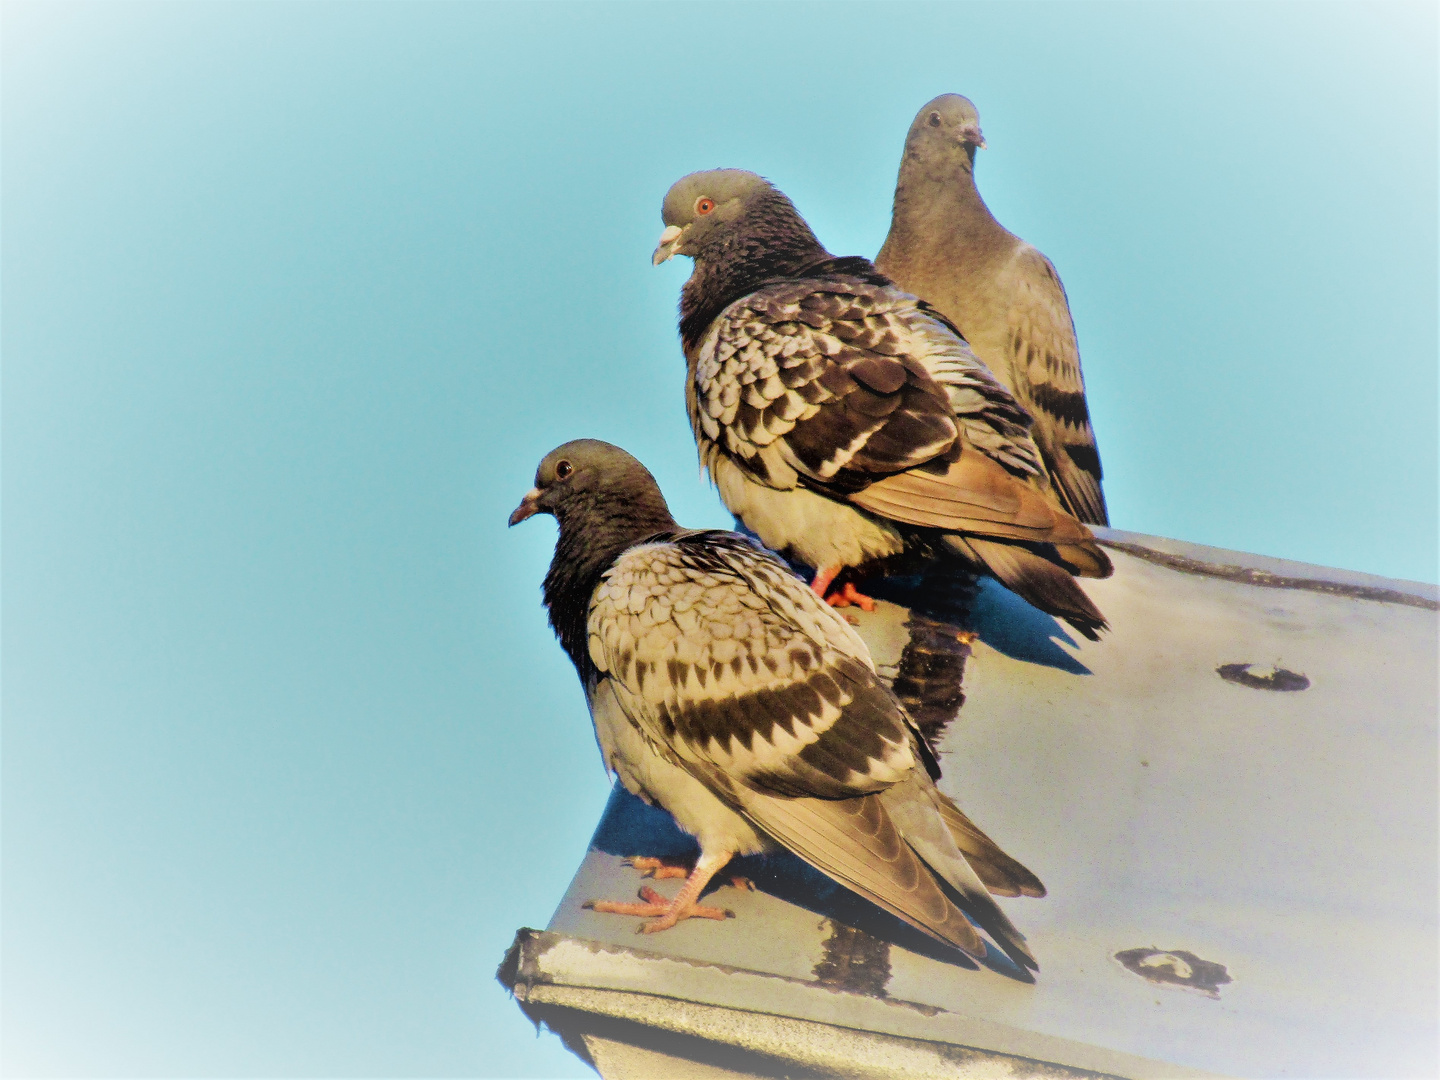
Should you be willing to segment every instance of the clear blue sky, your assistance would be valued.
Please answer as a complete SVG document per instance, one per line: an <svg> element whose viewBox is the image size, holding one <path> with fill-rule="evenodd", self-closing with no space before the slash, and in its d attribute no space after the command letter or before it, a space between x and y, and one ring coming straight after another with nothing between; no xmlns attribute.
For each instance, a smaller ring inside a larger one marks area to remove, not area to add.
<svg viewBox="0 0 1440 1080"><path fill-rule="evenodd" d="M3 13L4 1070L11 1076L586 1076L551 1035L537 1038L491 977L515 927L544 924L578 861L607 791L576 681L544 623L537 592L554 533L548 522L504 528L543 451L578 435L618 441L651 465L685 523L728 521L698 473L683 410L673 307L689 262L649 267L665 188L685 171L725 165L761 171L787 191L834 252L874 254L884 236L901 141L914 111L937 92L962 91L979 105L987 139L978 181L994 212L1058 264L1074 308L1115 524L1128 529L1431 582L1437 577L1436 22L1431 4L681 5L40 4L8 2Z"/></svg>

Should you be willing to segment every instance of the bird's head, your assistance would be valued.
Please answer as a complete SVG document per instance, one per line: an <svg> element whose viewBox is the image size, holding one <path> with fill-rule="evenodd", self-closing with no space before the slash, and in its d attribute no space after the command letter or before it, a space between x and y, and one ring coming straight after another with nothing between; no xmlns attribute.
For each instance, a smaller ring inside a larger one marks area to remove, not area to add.
<svg viewBox="0 0 1440 1080"><path fill-rule="evenodd" d="M906 154L945 155L959 150L972 160L975 150L985 148L977 109L969 99L957 94L942 94L923 106L914 119L907 135Z"/></svg>
<svg viewBox="0 0 1440 1080"><path fill-rule="evenodd" d="M813 243L813 236L786 196L761 176L739 169L720 169L688 174L669 189L662 206L662 219L666 226L652 257L652 264L658 265L677 254L700 258L761 219L778 218L797 223Z"/></svg>
<svg viewBox="0 0 1440 1080"><path fill-rule="evenodd" d="M587 517L632 516L636 511L662 514L668 520L668 511L657 483L643 464L621 448L599 440L580 439L565 443L544 456L537 469L533 486L509 517L509 525L513 526L537 514L551 514L563 523L576 510L584 508Z"/></svg>

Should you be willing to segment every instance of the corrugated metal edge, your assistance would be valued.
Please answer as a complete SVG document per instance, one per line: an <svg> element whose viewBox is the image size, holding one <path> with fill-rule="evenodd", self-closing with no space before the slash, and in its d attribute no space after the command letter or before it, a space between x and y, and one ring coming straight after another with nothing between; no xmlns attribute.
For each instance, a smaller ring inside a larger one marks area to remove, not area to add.
<svg viewBox="0 0 1440 1080"><path fill-rule="evenodd" d="M1412 582L1192 544L1113 529L1091 526L1101 545L1179 572L1214 577L1256 587L1307 591L1440 611L1440 587L1419 582Z"/></svg>
<svg viewBox="0 0 1440 1080"><path fill-rule="evenodd" d="M772 1056L803 1034L805 1053L829 1057L792 1057L797 1064L857 1076L854 1049L842 1050L838 1032L860 1033L897 1043L920 1043L937 1063L947 1058L938 1048L950 1047L1005 1058L1021 1059L1051 1072L1010 1073L1017 1076L1068 1075L1183 1080L1212 1074L907 1002L865 996L788 977L670 957L528 928L519 931L496 976L524 1006L547 1005L579 1009L726 1042ZM951 1068L935 1075L966 1075ZM897 1075L890 1067L875 1075Z"/></svg>

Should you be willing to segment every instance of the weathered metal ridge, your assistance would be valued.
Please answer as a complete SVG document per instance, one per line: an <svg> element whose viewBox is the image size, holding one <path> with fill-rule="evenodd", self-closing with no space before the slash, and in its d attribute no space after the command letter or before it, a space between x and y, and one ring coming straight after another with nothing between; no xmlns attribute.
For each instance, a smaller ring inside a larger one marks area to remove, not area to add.
<svg viewBox="0 0 1440 1080"><path fill-rule="evenodd" d="M1199 574L1266 588L1306 590L1379 602L1400 604L1440 611L1440 588L1423 583L1393 580L1351 571L1340 571L1254 555L1239 555L1240 561L1221 562L1217 560L1238 554L1198 545L1183 545L1195 554L1188 555L1166 549L1178 546L1171 542L1113 529L1092 527L1102 545L1184 573ZM1202 552L1211 558L1196 557Z"/></svg>
<svg viewBox="0 0 1440 1080"><path fill-rule="evenodd" d="M739 1075L830 1076L869 1078L1009 1076L1079 1080L1114 1080L1126 1076L1189 1078L1207 1074L1020 1031L1006 1031L933 1007L863 994L814 982L522 928L496 974L532 1019L564 1034L571 1047L608 1077L607 1066L620 1065L619 1075L629 1075L648 1056L625 1052L642 1028L640 1045L654 1045L653 1032L668 1033L663 1076L680 1078L687 1062ZM1033 1056L996 1052L987 1046L1026 1047ZM1084 1061L1093 1068L1056 1065L1052 1058Z"/></svg>

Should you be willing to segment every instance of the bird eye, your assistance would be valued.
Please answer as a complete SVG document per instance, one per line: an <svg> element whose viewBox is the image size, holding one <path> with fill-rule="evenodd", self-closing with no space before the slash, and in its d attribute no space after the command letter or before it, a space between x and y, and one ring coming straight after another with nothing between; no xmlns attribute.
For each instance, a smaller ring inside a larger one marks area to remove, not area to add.
<svg viewBox="0 0 1440 1080"><path fill-rule="evenodd" d="M562 481L568 478L574 471L572 464L566 460L562 460L556 464L555 473L557 479Z"/></svg>
<svg viewBox="0 0 1440 1080"><path fill-rule="evenodd" d="M707 197L701 197L695 204L696 213L700 215L706 215L710 213L714 210L716 204L713 200Z"/></svg>
<svg viewBox="0 0 1440 1080"><path fill-rule="evenodd" d="M928 124L932 127L936 127L940 126L942 118L938 111L932 111L928 118Z"/></svg>

